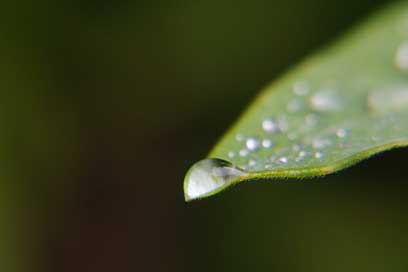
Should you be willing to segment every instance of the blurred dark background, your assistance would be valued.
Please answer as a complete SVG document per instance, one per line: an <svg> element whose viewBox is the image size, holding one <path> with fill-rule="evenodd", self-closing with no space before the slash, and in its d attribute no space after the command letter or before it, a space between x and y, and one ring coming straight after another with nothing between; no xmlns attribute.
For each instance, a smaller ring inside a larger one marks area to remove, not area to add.
<svg viewBox="0 0 408 272"><path fill-rule="evenodd" d="M173 0L151 1L108 0L6 1L0 7L0 71L2 76L0 98L0 179L0 267L1 271L241 271L406 271L408 243L407 193L404 150L392 151L333 176L302 182L247 183L207 200L186 204L183 199L182 184L184 174L190 165L204 157L212 146L263 86L280 75L307 55L329 42L361 19L383 6L384 0L317 0L231 1L225 0L189 1Z"/></svg>

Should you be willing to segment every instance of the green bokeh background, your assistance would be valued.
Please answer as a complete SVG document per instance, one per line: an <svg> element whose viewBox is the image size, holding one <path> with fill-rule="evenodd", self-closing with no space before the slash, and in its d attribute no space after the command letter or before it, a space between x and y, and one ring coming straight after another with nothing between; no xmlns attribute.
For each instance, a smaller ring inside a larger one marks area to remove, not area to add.
<svg viewBox="0 0 408 272"><path fill-rule="evenodd" d="M230 1L224 0L96 1L5 0L0 11L0 73L0 133L1 182L0 199L0 271L79 271L312 271L406 271L408 265L407 174L403 172L406 161L406 150L392 151L335 175L310 181L284 181L243 184L213 198L189 204L184 203L182 188L183 175L191 164L205 156L212 146L263 86L283 73L309 53L328 43L363 17L380 8L386 1L374 0L351 1L318 0Z"/></svg>

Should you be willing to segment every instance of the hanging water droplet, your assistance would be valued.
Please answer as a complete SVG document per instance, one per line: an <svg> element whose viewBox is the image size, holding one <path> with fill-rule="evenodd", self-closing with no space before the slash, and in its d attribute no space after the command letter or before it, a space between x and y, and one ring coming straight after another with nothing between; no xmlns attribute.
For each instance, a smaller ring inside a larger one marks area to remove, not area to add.
<svg viewBox="0 0 408 272"><path fill-rule="evenodd" d="M407 43L406 41L399 45L399 46L396 51L394 59L394 62L397 68L405 72L408 72L408 41Z"/></svg>
<svg viewBox="0 0 408 272"><path fill-rule="evenodd" d="M257 138L251 137L246 140L246 146L249 151L255 151L259 149L260 147L260 142Z"/></svg>
<svg viewBox="0 0 408 272"><path fill-rule="evenodd" d="M296 95L300 96L304 96L304 95L308 94L310 88L309 87L308 83L304 81L298 81L294 83L293 87L293 91Z"/></svg>
<svg viewBox="0 0 408 272"><path fill-rule="evenodd" d="M310 99L310 105L313 110L320 112L333 112L341 110L343 107L343 102L341 98L337 95L335 91L331 90L323 90L315 93Z"/></svg>
<svg viewBox="0 0 408 272"><path fill-rule="evenodd" d="M408 110L408 86L398 86L393 88L386 88L379 90L371 92L368 96L368 105L371 110L377 112L382 113L386 113L392 111Z"/></svg>
<svg viewBox="0 0 408 272"><path fill-rule="evenodd" d="M184 182L184 190L185 200L187 201L208 196L232 182L234 180L248 173L227 161L219 159L205 159L198 162L191 167L187 173Z"/></svg>
<svg viewBox="0 0 408 272"><path fill-rule="evenodd" d="M273 145L272 141L269 139L264 139L262 142L262 147L265 148L271 148Z"/></svg>
<svg viewBox="0 0 408 272"><path fill-rule="evenodd" d="M245 157L249 155L249 150L245 149L241 149L239 152L239 154L241 157Z"/></svg>
<svg viewBox="0 0 408 272"><path fill-rule="evenodd" d="M268 118L262 121L262 127L265 132L274 133L279 132L279 125L276 119L272 118Z"/></svg>

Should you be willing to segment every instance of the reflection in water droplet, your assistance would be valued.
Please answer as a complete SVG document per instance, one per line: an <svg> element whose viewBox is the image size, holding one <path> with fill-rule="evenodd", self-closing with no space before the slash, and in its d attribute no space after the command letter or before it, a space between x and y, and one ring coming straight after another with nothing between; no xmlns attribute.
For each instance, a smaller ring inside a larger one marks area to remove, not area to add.
<svg viewBox="0 0 408 272"><path fill-rule="evenodd" d="M395 54L394 61L395 64L397 68L405 72L408 72L408 42L403 42L397 49Z"/></svg>
<svg viewBox="0 0 408 272"><path fill-rule="evenodd" d="M186 175L184 182L184 190L185 200L187 201L207 196L213 192L225 186L237 178L247 174L244 170L237 167L230 163L230 162L219 159L205 159L198 162L192 166Z"/></svg>
<svg viewBox="0 0 408 272"><path fill-rule="evenodd" d="M279 132L279 126L278 121L272 118L268 118L262 121L262 127L264 131L272 133Z"/></svg>
<svg viewBox="0 0 408 272"><path fill-rule="evenodd" d="M392 111L408 110L408 86L399 86L392 88L385 88L381 90L374 91L370 93L367 99L368 104L370 109L376 112L382 113L386 113Z"/></svg>
<svg viewBox="0 0 408 272"><path fill-rule="evenodd" d="M341 110L343 107L343 103L340 97L332 90L321 90L323 91L316 92L310 99L310 105L313 110L321 112L333 112Z"/></svg>
<svg viewBox="0 0 408 272"><path fill-rule="evenodd" d="M249 151L255 151L259 149L260 147L260 142L257 138L251 137L246 140L246 146Z"/></svg>
<svg viewBox="0 0 408 272"><path fill-rule="evenodd" d="M304 81L298 81L294 83L293 87L293 91L296 95L301 96L302 96L306 95L309 91L310 88L309 87L308 83Z"/></svg>

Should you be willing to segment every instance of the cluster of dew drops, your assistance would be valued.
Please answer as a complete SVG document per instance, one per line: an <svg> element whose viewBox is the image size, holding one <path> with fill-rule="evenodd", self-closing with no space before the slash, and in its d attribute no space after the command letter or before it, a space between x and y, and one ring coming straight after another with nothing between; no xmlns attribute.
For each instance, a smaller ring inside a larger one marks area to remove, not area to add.
<svg viewBox="0 0 408 272"><path fill-rule="evenodd" d="M241 144L241 149L237 151L229 151L227 155L229 159L237 159L246 163L238 165L243 169L249 171L259 171L286 166L291 163L302 163L323 160L329 151L331 147L335 146L343 148L352 146L348 140L352 128L344 127L339 127L332 129L330 133L323 136L317 136L306 143L298 140L299 134L305 135L318 126L321 115L345 110L346 106L342 97L337 93L335 89L319 89L312 93L310 86L306 81L297 81L292 85L293 97L286 105L286 113L275 117L267 117L259 122L259 126L267 137L261 138L253 136L247 136L242 133L235 134L235 140ZM408 108L408 86L402 85L391 87L371 91L367 97L368 106L377 111L387 111L401 107ZM408 41L403 41L396 49L394 56L394 65L398 70L408 74ZM286 115L297 113L308 109L308 113L305 117L300 127L293 129ZM278 145L277 135L284 135L291 143L291 147L275 150ZM268 154L273 154L268 157L258 161L253 155L263 150L269 150ZM372 135L371 140L375 142L380 140L377 135Z"/></svg>
<svg viewBox="0 0 408 272"><path fill-rule="evenodd" d="M289 121L290 118L284 114L274 117L267 117L260 121L259 125L266 137L262 138L251 136L246 136L240 132L235 135L235 140L242 145L238 151L229 151L227 155L230 160L239 157L240 161L245 161L245 164L238 165L243 169L249 171L258 171L282 167L287 165L292 162L300 163L309 160L322 160L325 156L325 150L331 146L336 142L340 145L345 145L345 140L349 134L349 129L341 127L334 130L332 134L325 137L318 137L307 143L298 140L300 134L310 131L318 125L321 113L341 111L344 107L344 102L334 89L322 89L311 94L311 89L309 85L306 81L298 81L293 84L293 91L294 97L286 104L287 115L303 111L306 107L310 108L309 112L305 117L300 127L293 129ZM290 148L278 148L276 137L284 135L292 143ZM261 161L256 159L252 155L264 150L268 150L268 154L273 154ZM333 141L333 138L340 140L341 141Z"/></svg>

